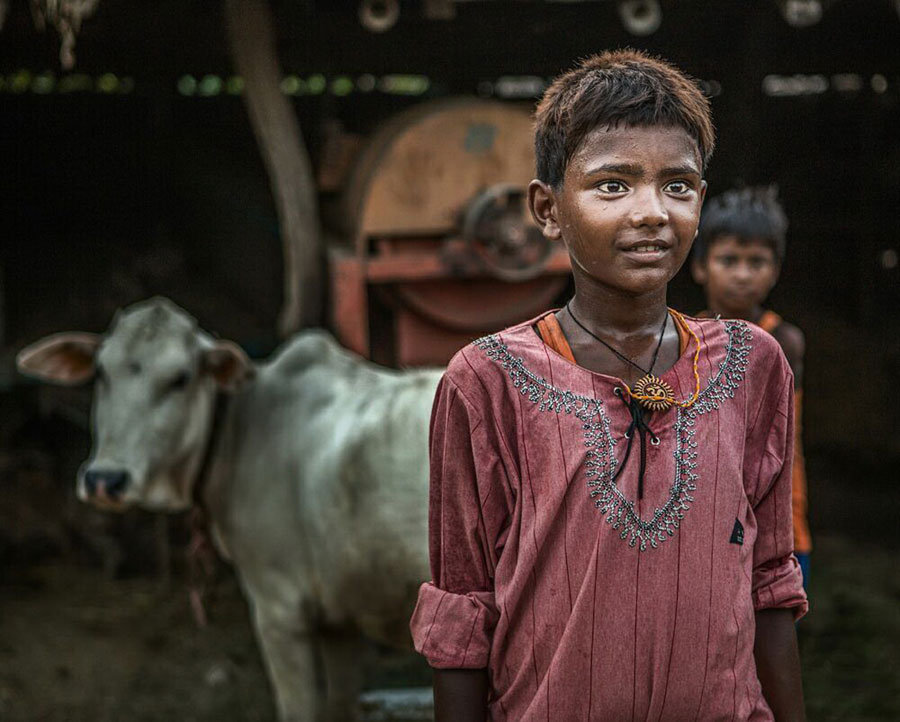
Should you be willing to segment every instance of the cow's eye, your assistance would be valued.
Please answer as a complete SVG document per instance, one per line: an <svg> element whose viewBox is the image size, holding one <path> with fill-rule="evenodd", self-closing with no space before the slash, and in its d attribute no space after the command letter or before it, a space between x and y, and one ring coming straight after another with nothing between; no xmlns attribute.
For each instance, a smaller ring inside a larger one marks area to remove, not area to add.
<svg viewBox="0 0 900 722"><path fill-rule="evenodd" d="M169 390L177 391L186 388L190 380L190 376L188 372L184 371L175 376L170 383Z"/></svg>

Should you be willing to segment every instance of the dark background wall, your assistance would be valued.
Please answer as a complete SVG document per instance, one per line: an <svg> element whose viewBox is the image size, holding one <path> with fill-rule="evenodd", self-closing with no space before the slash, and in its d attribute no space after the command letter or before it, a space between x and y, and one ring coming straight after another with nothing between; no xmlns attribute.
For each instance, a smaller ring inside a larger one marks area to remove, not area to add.
<svg viewBox="0 0 900 722"><path fill-rule="evenodd" d="M102 514L74 500L74 472L88 453L87 392L29 385L12 370L13 352L44 334L65 329L103 330L116 308L153 294L168 295L196 315L206 328L237 340L258 356L273 348L281 290L281 253L270 189L240 98L225 91L205 96L190 79L230 78L219 0L105 0L81 29L74 72L60 71L56 36L35 31L26 0L14 0L0 39L0 640L0 719L273 720L274 711L236 583L225 573L210 600L210 628L196 630L186 603L183 519L155 517L136 509L123 516ZM900 720L896 651L900 643L896 471L900 448L894 378L900 373L898 235L894 221L900 196L900 19L891 0L827 0L823 20L809 29L791 28L770 0L663 0L663 25L647 39L625 33L612 0L579 3L461 2L454 22L423 20L418 3L404 1L399 25L381 36L366 32L356 20L355 1L274 0L284 72L302 80L310 92L292 98L316 167L321 167L328 128L365 135L394 113L426 98L478 93L502 76L553 77L577 57L608 47L632 45L663 55L695 75L710 90L719 139L708 177L712 195L736 183L778 183L791 223L784 274L770 302L807 332L806 439L813 538L812 613L798 626L809 720ZM373 686L428 684L428 670L380 659ZM359 80L398 73L427 76L427 92L411 96L383 92ZM700 292L683 272L671 286L671 305L690 312L703 306ZM340 235L336 194L321 194L330 236ZM345 75L356 84L344 97L328 89ZM785 86L823 91L804 95L767 95Z"/></svg>
<svg viewBox="0 0 900 722"><path fill-rule="evenodd" d="M356 89L342 97L327 91L293 98L315 162L319 161L325 127L338 121L344 130L365 135L395 111L428 97L484 92L484 83L505 75L551 77L588 52L629 44L663 55L708 84L720 140L707 177L712 195L736 183L778 183L791 224L783 279L771 297L772 305L808 335L807 392L808 444L865 456L900 452L893 430L900 419L887 390L899 370L900 270L889 261L900 245L893 219L900 197L900 19L889 1L832 2L818 25L803 29L789 27L773 2L665 2L661 30L646 39L627 34L612 2L556 3L462 3L453 22L426 20L416 3L404 3L398 26L379 36L361 28L353 4L275 2L284 71L305 78L409 73L426 75L431 82L425 96L409 97ZM154 293L168 294L194 312L204 324L263 353L275 343L273 327L280 301L281 265L276 219L265 176L239 97L223 93L208 98L178 94L179 77L230 76L218 3L194 1L131 2L104 2L79 37L77 71L95 79L108 72L134 81L129 93L11 91L12 77L23 69L60 77L55 36L35 32L25 3L15 4L0 39L0 73L6 80L0 100L0 218L7 346L18 346L44 333L65 328L103 329L115 307ZM824 77L828 89L811 95L775 96L765 93L766 76ZM703 306L699 292L683 272L672 285L671 304L691 312ZM322 196L327 218L331 196Z"/></svg>

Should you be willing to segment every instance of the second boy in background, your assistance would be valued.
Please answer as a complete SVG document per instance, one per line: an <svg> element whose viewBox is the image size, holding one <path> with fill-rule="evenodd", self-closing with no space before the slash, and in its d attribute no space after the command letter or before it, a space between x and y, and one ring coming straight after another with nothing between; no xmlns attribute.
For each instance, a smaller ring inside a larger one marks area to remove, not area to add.
<svg viewBox="0 0 900 722"><path fill-rule="evenodd" d="M695 243L692 270L694 280L704 287L708 315L752 321L770 333L780 344L793 371L795 380L795 438L792 486L792 500L795 553L803 573L805 588L808 582L811 541L807 518L807 485L804 459L800 435L801 421L803 366L805 343L802 331L772 311L764 309L763 304L777 282L784 257L787 219L777 197L777 187L769 186L731 190L707 202L702 214L698 238Z"/></svg>

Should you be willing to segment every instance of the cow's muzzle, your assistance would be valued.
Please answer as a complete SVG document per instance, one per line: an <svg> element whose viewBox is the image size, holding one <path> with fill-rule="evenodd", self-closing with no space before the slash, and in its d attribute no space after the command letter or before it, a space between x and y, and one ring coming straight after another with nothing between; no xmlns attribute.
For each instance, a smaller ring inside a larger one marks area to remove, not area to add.
<svg viewBox="0 0 900 722"><path fill-rule="evenodd" d="M124 470L103 470L93 469L85 472L84 479L85 490L90 500L109 501L113 502L118 501L130 483L131 478L129 472Z"/></svg>

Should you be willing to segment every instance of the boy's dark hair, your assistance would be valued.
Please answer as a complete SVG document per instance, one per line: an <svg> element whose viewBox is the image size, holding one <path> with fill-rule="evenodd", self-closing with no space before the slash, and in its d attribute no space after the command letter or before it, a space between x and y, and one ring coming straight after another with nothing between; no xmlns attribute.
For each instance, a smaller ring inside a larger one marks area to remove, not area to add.
<svg viewBox="0 0 900 722"><path fill-rule="evenodd" d="M643 126L662 125L681 127L696 141L704 171L713 150L715 137L708 100L688 77L669 63L640 51L626 49L600 53L586 58L573 69L557 77L547 89L537 107L535 117L536 177L555 188L561 187L566 166L589 132L600 126L615 127L619 125Z"/></svg>
<svg viewBox="0 0 900 722"><path fill-rule="evenodd" d="M735 236L740 243L761 242L771 247L778 262L782 262L785 254L786 235L788 220L777 197L778 189L776 185L770 185L730 190L706 202L702 211L698 235L694 245L694 258L703 262L718 237Z"/></svg>

